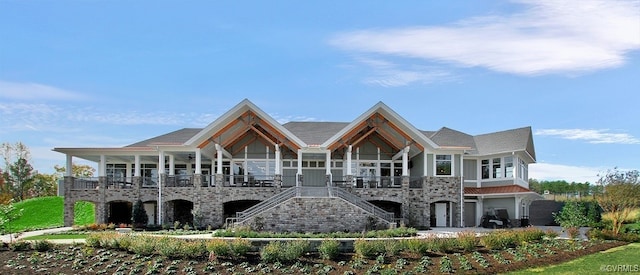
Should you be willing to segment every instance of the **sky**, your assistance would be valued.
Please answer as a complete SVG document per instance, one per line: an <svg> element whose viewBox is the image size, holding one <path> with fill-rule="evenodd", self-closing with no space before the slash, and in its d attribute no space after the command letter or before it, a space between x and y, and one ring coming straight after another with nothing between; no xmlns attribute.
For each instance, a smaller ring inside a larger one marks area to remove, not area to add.
<svg viewBox="0 0 640 275"><path fill-rule="evenodd" d="M186 127L203 127L246 98L283 124L288 121L317 121L350 122L381 100L421 131L447 127L473 135L531 126L538 162L530 166L530 178L594 183L610 169L640 169L640 1L545 0L407 1L38 1L0 0L0 142L21 142L29 147L33 168L44 173L52 173L54 165L65 165L65 155L51 151L55 147L119 147Z"/></svg>

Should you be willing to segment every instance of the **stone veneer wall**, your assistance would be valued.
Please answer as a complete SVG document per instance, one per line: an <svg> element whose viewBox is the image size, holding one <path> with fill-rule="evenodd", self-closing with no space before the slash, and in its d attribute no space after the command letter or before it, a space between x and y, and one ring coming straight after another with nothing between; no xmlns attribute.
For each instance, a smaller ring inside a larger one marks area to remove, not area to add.
<svg viewBox="0 0 640 275"><path fill-rule="evenodd" d="M259 223L264 225L263 230L281 232L331 232L340 231L359 232L366 229L368 219L371 215L365 211L339 198L292 198L260 214L253 217L245 222L246 225L253 225Z"/></svg>
<svg viewBox="0 0 640 275"><path fill-rule="evenodd" d="M402 223L418 228L430 227L430 204L439 201L451 202L454 209L453 226L457 227L461 226L460 191L461 177L425 177L421 188L408 188L408 178L403 179L403 187L388 189L369 188L359 189L346 189L366 200L390 201L402 204L403 214ZM224 225L223 206L225 202L241 200L252 200L263 201L282 191L281 187L223 187L219 185L214 187L201 187L195 176L194 187L164 187L162 191L162 198L164 211L162 224L169 224L173 222L168 202L179 199L193 202L194 210L203 216L203 225L210 225L216 228ZM270 218L278 217L284 222L274 223L265 223L265 229L271 230L270 226L281 228L288 231L305 231L326 230L333 226L320 224L335 223L335 227L341 231L346 230L356 231L363 228L369 214L357 213L357 208L345 206L346 202L336 199L329 198L323 199L314 199L312 204L308 198L298 203L277 206L281 209L288 209L271 214ZM96 205L96 223L105 223L108 202L119 201L127 201L133 203L140 198L143 202L158 201L158 190L154 188L141 188L140 178L134 178L133 189L107 189L104 178L100 178L100 189L72 190L73 177L65 177L65 203L64 222L65 226L71 226L73 222L73 207L76 201L90 201ZM323 217L309 224L297 222L298 216L291 215L303 214L308 217ZM344 213L354 216L348 219L335 220L335 213ZM299 226L301 230L293 230L294 225Z"/></svg>

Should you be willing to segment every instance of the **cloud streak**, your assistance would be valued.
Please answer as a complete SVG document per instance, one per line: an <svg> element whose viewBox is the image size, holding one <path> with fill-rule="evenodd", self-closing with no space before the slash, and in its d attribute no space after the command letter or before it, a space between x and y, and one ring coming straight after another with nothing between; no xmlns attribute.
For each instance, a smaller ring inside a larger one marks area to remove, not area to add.
<svg viewBox="0 0 640 275"><path fill-rule="evenodd" d="M451 65L458 67L482 67L494 71L518 75L565 74L574 74L616 67L623 65L628 52L640 49L640 24L638 24L638 12L640 5L639 1L602 1L598 0L582 1L522 0L516 2L526 8L520 12L511 15L476 17L446 26L416 26L403 28L362 30L342 33L337 35L330 40L330 44L345 50L408 58Z"/></svg>
<svg viewBox="0 0 640 275"><path fill-rule="evenodd" d="M84 95L74 92L46 85L35 83L31 83L9 82L0 80L0 98L4 98L14 100L81 100L86 98Z"/></svg>
<svg viewBox="0 0 640 275"><path fill-rule="evenodd" d="M563 139L576 140L582 140L594 144L640 144L640 139L626 133L613 133L608 129L540 129L535 132L536 135L541 136L555 136Z"/></svg>
<svg viewBox="0 0 640 275"><path fill-rule="evenodd" d="M564 180L570 182L583 182L596 183L599 179L599 175L605 173L607 169L596 167L586 167L557 164L545 163L536 163L529 166L529 177L538 180Z"/></svg>

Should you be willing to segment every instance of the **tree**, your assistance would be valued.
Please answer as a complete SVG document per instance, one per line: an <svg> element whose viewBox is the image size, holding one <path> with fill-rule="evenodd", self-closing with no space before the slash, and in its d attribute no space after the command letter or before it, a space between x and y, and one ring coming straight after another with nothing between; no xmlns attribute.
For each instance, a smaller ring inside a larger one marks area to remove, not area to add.
<svg viewBox="0 0 640 275"><path fill-rule="evenodd" d="M88 165L82 165L74 163L72 165L72 176L78 178L84 178L93 177L96 169ZM54 168L55 170L61 177L65 175L66 171L66 167L65 167L59 165L55 165Z"/></svg>
<svg viewBox="0 0 640 275"><path fill-rule="evenodd" d="M31 187L28 191L28 197L34 197L53 196L57 195L57 181L58 177L54 174L38 174L40 173L34 175L33 180Z"/></svg>
<svg viewBox="0 0 640 275"><path fill-rule="evenodd" d="M5 234L7 230L7 224L16 219L21 216L22 216L23 209L16 209L13 204L11 200L8 204L4 205L0 204L0 234Z"/></svg>
<svg viewBox="0 0 640 275"><path fill-rule="evenodd" d="M14 199L20 201L25 199L28 190L33 181L33 168L29 163L30 153L27 147L19 141L14 145L7 143L2 143L2 153L5 164L5 172L2 174L9 190L2 190L11 192Z"/></svg>
<svg viewBox="0 0 640 275"><path fill-rule="evenodd" d="M148 216L141 200L139 198L133 206L132 213L132 226L135 228L142 228L146 226L148 222Z"/></svg>
<svg viewBox="0 0 640 275"><path fill-rule="evenodd" d="M608 172L598 180L598 184L603 186L603 193L595 197L603 211L609 213L612 219L612 227L615 234L619 234L625 220L629 218L635 208L640 207L640 174L638 170L624 171L620 171L616 168Z"/></svg>

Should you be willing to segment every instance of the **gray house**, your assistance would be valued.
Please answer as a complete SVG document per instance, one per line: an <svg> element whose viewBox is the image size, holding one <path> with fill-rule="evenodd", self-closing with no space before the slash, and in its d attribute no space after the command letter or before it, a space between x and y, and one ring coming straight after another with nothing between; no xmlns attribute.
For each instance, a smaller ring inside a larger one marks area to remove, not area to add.
<svg viewBox="0 0 640 275"><path fill-rule="evenodd" d="M73 206L76 201L90 201L96 205L96 221L100 223L131 223L131 205L139 199L143 202L151 224L171 224L175 222L217 227L232 224L257 225L268 231L359 231L374 223L390 227L400 224L422 228L477 226L484 212L492 208L506 208L515 223L528 216L530 202L540 197L528 189L528 165L536 161L531 129L527 127L474 136L447 128L431 131L420 131L381 101L350 122L289 122L282 125L248 100L244 100L203 129L185 128L119 148L53 148L66 156L68 172L75 157L98 163L98 178L74 178L70 173L64 178L65 214L64 224L68 226L73 223Z"/></svg>

